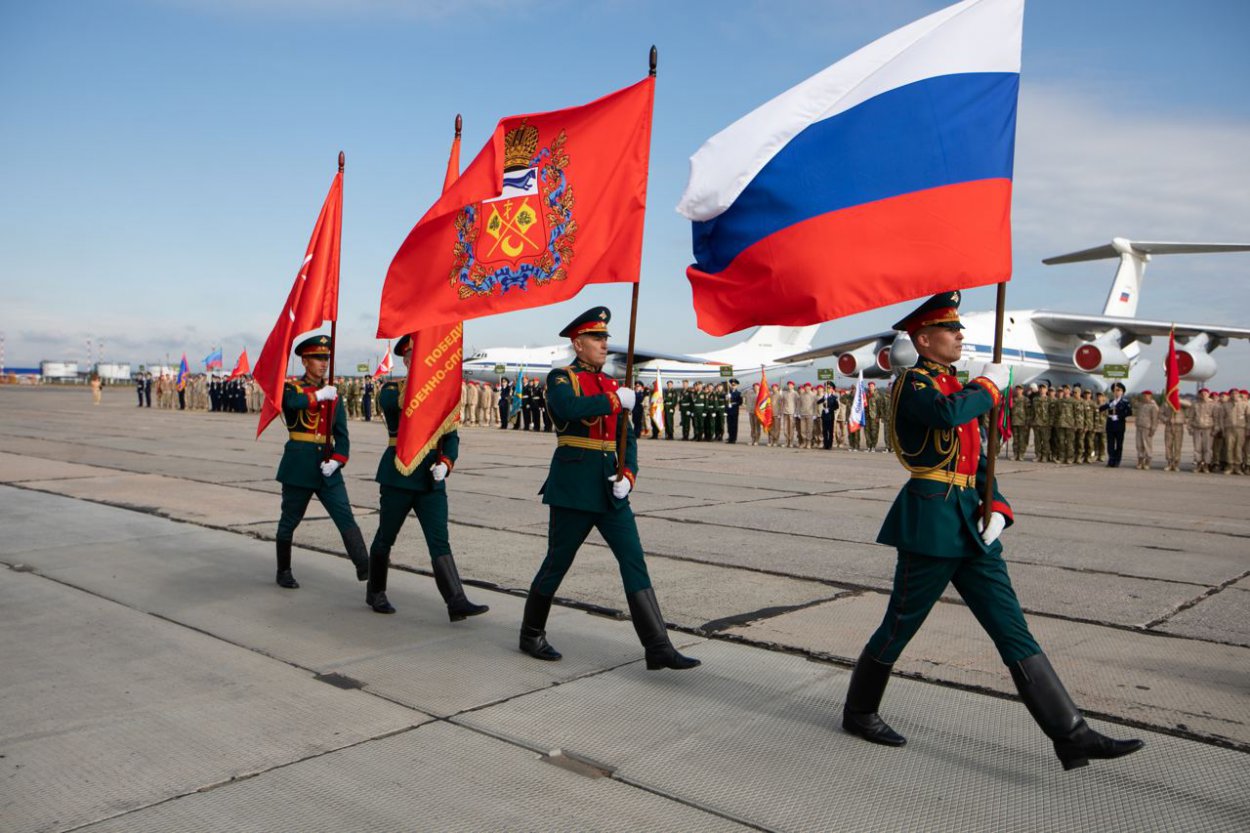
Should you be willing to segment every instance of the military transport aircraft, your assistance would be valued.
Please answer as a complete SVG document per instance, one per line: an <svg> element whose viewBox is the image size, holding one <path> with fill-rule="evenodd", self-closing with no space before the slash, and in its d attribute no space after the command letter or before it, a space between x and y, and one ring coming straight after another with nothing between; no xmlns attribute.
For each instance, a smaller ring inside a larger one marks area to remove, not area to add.
<svg viewBox="0 0 1250 833"><path fill-rule="evenodd" d="M718 351L688 355L657 352L635 347L635 376L645 383L653 382L658 372L662 381L722 381L722 368L728 367L733 376L743 383L758 379L763 367L770 378L783 378L808 366L811 362L780 362L779 357L809 348L818 326L798 327L762 326L745 340ZM512 379L519 372L523 375L544 377L554 367L564 366L572 362L573 354L570 343L533 348L502 347L480 350L463 361L465 379L483 382L496 382L501 375ZM626 347L610 343L608 360L603 371L619 378L625 375Z"/></svg>
<svg viewBox="0 0 1250 833"><path fill-rule="evenodd" d="M1144 270L1152 255L1250 251L1250 245L1230 244L1143 242L1114 238L1110 244L1046 259L1042 262L1051 265L1119 257L1120 261L1103 312L1099 315L1041 310L1007 310L1004 318L1003 361L1012 367L1016 384L1044 380L1052 384L1081 384L1085 389L1106 390L1119 375L1116 368L1127 369L1126 387L1132 392L1150 377L1150 361L1140 358L1140 345L1175 330L1179 371L1183 380L1206 381L1216 374L1217 364L1211 352L1235 338L1250 339L1250 329L1135 318ZM907 333L891 330L787 355L778 361L804 363L835 355L838 373L855 377L861 370L866 378L884 378L916 362L917 354ZM956 368L971 371L992 359L995 323L994 311L961 314L965 326L963 355Z"/></svg>

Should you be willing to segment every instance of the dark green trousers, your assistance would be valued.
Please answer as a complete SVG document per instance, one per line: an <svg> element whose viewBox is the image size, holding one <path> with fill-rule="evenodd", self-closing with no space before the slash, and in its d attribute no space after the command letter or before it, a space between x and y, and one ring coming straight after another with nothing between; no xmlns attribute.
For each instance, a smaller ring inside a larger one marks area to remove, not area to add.
<svg viewBox="0 0 1250 833"><path fill-rule="evenodd" d="M330 516L341 534L357 526L350 505L345 485L340 482L332 485L324 485L316 490L283 483L282 491L281 514L276 537L278 541L289 542L293 540L293 533L303 518L310 500L315 494Z"/></svg>
<svg viewBox="0 0 1250 833"><path fill-rule="evenodd" d="M899 550L892 592L883 622L869 640L865 650L874 659L885 664L893 664L920 627L948 584L953 584L980 624L993 641L1004 663L1010 665L1042 651L1029 631L1000 553L982 554L967 558L935 558Z"/></svg>
<svg viewBox="0 0 1250 833"><path fill-rule="evenodd" d="M446 490L418 491L380 485L380 505L379 524L374 543L381 542L389 549L393 546L409 512L413 512L418 519L432 560L441 556L451 554L448 527L448 503Z"/></svg>
<svg viewBox="0 0 1250 833"><path fill-rule="evenodd" d="M630 506L626 505L601 513L550 506L550 515L547 554L531 585L531 592L546 597L554 596L582 544L592 529L598 530L617 560L625 591L629 595L651 587L635 519Z"/></svg>

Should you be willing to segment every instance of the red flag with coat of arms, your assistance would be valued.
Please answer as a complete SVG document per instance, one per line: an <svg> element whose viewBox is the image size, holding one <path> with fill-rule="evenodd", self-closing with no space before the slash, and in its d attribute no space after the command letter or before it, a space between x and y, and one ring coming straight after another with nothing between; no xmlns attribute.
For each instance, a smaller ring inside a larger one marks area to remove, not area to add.
<svg viewBox="0 0 1250 833"><path fill-rule="evenodd" d="M771 392L768 386L765 370L762 365L760 386L754 408L755 414L765 431L769 430L774 420L773 406L771 399Z"/></svg>
<svg viewBox="0 0 1250 833"><path fill-rule="evenodd" d="M412 334L412 351L407 377L401 388L401 411L396 441L395 468L403 474L411 474L430 450L436 446L444 435L456 429L462 406L461 400L463 343L463 322L430 325ZM454 138L443 185L445 192L459 176L460 138L458 116L456 134ZM387 360L389 372L390 352Z"/></svg>
<svg viewBox="0 0 1250 833"><path fill-rule="evenodd" d="M575 296L586 283L638 282L645 207L655 78L649 78L583 106L502 119L481 152L417 223L397 252L385 279L379 316L378 337L395 337L436 325L556 303Z"/></svg>

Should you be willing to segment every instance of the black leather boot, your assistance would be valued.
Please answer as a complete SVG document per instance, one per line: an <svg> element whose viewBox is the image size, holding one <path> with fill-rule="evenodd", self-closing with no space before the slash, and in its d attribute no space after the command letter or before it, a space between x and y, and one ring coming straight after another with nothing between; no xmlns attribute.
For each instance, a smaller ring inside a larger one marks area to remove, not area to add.
<svg viewBox="0 0 1250 833"><path fill-rule="evenodd" d="M1144 744L1140 739L1116 740L1100 734L1089 727L1073 702L1044 654L1038 653L1010 666L1010 672L1023 701L1040 728L1053 741L1056 754L1065 770L1086 766L1090 759L1114 759L1142 749Z"/></svg>
<svg viewBox="0 0 1250 833"><path fill-rule="evenodd" d="M369 572L366 593L366 603L376 612L384 614L392 614L397 611L389 602L386 596L386 592L390 547L381 543L376 537L370 549L369 560Z"/></svg>
<svg viewBox="0 0 1250 833"><path fill-rule="evenodd" d="M521 629L519 646L520 650L537 659L548 661L559 661L563 656L549 644L545 637L545 627L553 597L540 595L531 590L526 601Z"/></svg>
<svg viewBox="0 0 1250 833"><path fill-rule="evenodd" d="M700 660L680 654L672 644L653 589L649 587L626 596L634 627L645 650L646 669L651 670L667 669L682 670L690 669L702 665Z"/></svg>
<svg viewBox="0 0 1250 833"><path fill-rule="evenodd" d="M277 567L276 582L279 586L285 589L296 589L300 586L293 576L291 569L291 558L292 542L278 540L276 544Z"/></svg>
<svg viewBox="0 0 1250 833"><path fill-rule="evenodd" d="M861 654L853 671L843 712L843 729L873 743L896 747L905 745L906 739L882 720L878 713L879 706L889 680L892 664L879 663L865 652Z"/></svg>
<svg viewBox="0 0 1250 833"><path fill-rule="evenodd" d="M460 621L469 616L481 615L489 610L488 606L474 604L466 598L453 557L450 553L433 558L433 570L437 586L447 606L450 621Z"/></svg>
<svg viewBox="0 0 1250 833"><path fill-rule="evenodd" d="M354 526L341 534L347 554L356 569L356 573L358 581L366 581L369 576L369 556L359 526Z"/></svg>

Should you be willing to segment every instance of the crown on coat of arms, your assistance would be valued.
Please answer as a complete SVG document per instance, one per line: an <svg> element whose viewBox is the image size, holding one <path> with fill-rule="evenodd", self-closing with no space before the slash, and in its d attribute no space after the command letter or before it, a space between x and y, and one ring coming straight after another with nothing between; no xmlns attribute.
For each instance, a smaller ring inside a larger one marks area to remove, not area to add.
<svg viewBox="0 0 1250 833"><path fill-rule="evenodd" d="M537 151L539 139L539 130L523 121L521 125L507 132L504 141L504 169L529 167Z"/></svg>

